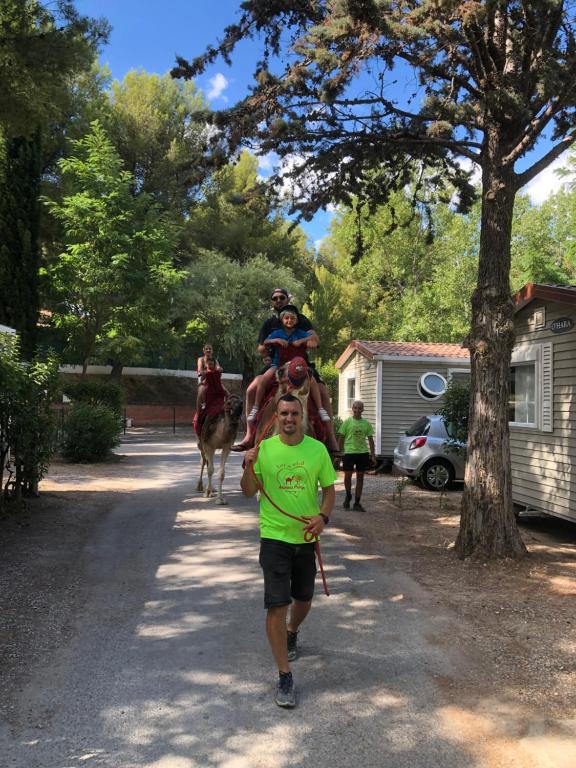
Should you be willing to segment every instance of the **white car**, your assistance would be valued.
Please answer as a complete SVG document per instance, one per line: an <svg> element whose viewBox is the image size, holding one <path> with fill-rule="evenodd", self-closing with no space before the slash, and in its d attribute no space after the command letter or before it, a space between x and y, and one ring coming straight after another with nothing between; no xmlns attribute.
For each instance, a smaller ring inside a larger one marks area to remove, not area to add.
<svg viewBox="0 0 576 768"><path fill-rule="evenodd" d="M451 439L450 431L441 415L430 415L419 418L400 438L397 446L394 451L394 467L401 474L421 481L424 487L433 491L442 491L454 481L463 482L466 460L466 444Z"/></svg>

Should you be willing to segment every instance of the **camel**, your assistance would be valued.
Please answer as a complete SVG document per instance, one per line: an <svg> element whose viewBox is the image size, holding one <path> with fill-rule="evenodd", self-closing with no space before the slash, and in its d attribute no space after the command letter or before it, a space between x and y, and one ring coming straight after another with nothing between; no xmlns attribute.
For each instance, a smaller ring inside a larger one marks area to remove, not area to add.
<svg viewBox="0 0 576 768"><path fill-rule="evenodd" d="M303 433L315 437L314 425L309 421L308 406L308 397L310 389L308 368L306 362L301 358L296 358L277 369L277 376L279 384L276 393L265 405L259 417L259 421L256 433L256 445L264 438L277 434L278 430L278 421L273 418L279 398L288 392L299 398L303 407L303 418L302 429Z"/></svg>
<svg viewBox="0 0 576 768"><path fill-rule="evenodd" d="M198 446L202 456L200 476L197 486L199 492L204 491L203 478L204 467L207 466L207 486L204 494L206 498L213 496L212 479L214 471L214 455L217 449L221 449L220 471L218 489L218 498L217 503L222 505L227 503L222 492L222 488L225 475L225 464L232 445L236 437L243 408L242 398L234 394L230 394L225 398L223 411L214 416L208 416L202 428L198 441Z"/></svg>

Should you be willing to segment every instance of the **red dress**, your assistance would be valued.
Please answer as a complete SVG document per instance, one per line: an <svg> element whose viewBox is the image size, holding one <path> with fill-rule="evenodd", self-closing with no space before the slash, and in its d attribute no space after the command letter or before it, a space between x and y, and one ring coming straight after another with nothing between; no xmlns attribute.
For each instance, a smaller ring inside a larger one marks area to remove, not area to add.
<svg viewBox="0 0 576 768"><path fill-rule="evenodd" d="M226 393L221 382L221 378L222 372L218 370L212 370L206 369L203 374L204 378L203 382L206 388L205 408L200 411L195 413L194 420L194 430L199 437L207 415L215 416L222 412L224 408L224 401L226 397Z"/></svg>

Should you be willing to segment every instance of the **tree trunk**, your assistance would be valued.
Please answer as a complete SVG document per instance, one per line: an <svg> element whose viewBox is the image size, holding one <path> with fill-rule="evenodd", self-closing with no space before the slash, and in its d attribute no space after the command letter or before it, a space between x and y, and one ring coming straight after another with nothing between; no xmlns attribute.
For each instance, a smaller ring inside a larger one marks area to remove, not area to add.
<svg viewBox="0 0 576 768"><path fill-rule="evenodd" d="M111 371L109 375L110 380L120 385L122 373L123 367L123 362L115 360L112 363L112 367Z"/></svg>
<svg viewBox="0 0 576 768"><path fill-rule="evenodd" d="M456 554L462 558L472 556L479 559L514 558L522 557L526 551L515 521L512 502L508 418L509 374L511 354L514 341L513 307L509 283L511 226L516 187L512 169L502 167L499 134L495 131L487 136L486 166L483 170L482 215L478 283L472 299L472 326L468 341L471 360L471 393L468 454L460 528L456 543Z"/></svg>

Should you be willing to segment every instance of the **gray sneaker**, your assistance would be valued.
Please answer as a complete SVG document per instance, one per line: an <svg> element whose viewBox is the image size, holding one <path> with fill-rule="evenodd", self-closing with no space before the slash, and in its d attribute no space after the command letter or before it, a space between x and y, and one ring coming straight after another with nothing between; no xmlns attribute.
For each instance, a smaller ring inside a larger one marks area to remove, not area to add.
<svg viewBox="0 0 576 768"><path fill-rule="evenodd" d="M295 689L291 672L280 676L279 681L277 685L275 697L275 702L279 707L286 708L294 708L296 705L296 698Z"/></svg>
<svg viewBox="0 0 576 768"><path fill-rule="evenodd" d="M298 640L298 632L287 631L287 643L288 657L288 661L293 661L297 659L299 654L298 653L297 638Z"/></svg>

